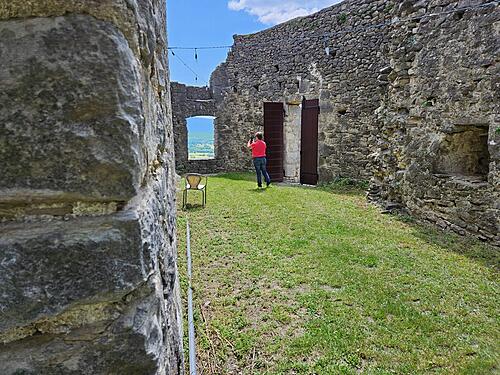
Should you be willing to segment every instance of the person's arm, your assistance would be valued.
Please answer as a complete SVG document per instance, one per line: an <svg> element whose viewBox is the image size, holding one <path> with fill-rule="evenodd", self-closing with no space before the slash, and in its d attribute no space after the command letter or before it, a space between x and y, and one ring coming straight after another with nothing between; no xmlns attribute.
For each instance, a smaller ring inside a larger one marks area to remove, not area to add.
<svg viewBox="0 0 500 375"><path fill-rule="evenodd" d="M254 137L250 138L247 144L247 148L252 148L252 146L255 142L254 143L254 138L252 138Z"/></svg>

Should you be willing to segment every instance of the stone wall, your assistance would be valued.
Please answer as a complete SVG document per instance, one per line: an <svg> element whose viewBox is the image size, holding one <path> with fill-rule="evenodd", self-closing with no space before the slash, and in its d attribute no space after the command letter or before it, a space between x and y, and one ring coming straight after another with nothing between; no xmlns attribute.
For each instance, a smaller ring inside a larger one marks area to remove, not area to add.
<svg viewBox="0 0 500 375"><path fill-rule="evenodd" d="M300 104L303 97L320 100L321 112L319 122L319 171L321 180L326 181L338 177L349 177L355 179L369 179L371 170L369 155L373 152L368 140L374 130L375 118L374 111L379 105L381 91L378 70L389 63L382 51L387 39L384 29L366 29L390 19L393 6L392 1L350 0L307 17L296 19L255 34L235 36L234 44L226 61L215 70L211 77L209 89L190 88L176 83L172 83L174 120L174 129L181 145L176 144L176 157L178 168L185 171L187 147L185 118L199 112L193 109L192 103L204 99L207 91L215 107L215 153L217 162L189 162L189 167L202 171L205 166L214 165L227 171L252 169L249 152L245 146L250 135L263 130L263 102L268 101L283 102L285 107L285 176L291 180L298 180L300 160Z"/></svg>
<svg viewBox="0 0 500 375"><path fill-rule="evenodd" d="M358 180L367 179L371 176L372 165L369 156L373 151L373 145L369 142L376 127L375 110L379 105L383 88L378 80L379 70L388 64L388 58L383 52L387 42L387 29L375 26L381 23L391 21L395 1L357 0L348 0L310 16L293 20L255 34L235 36L234 43L226 62L220 65L211 77L211 87L217 100L216 126L224 131L216 135L218 146L218 156L229 169L246 169L250 167L249 156L244 145L250 134L263 129L263 101L283 102L285 107L285 176L297 181L300 162L300 104L303 98L320 100L319 137L319 170L320 180L327 181L337 177L347 177Z"/></svg>
<svg viewBox="0 0 500 375"><path fill-rule="evenodd" d="M414 19L391 27L389 48L390 64L385 70L389 88L378 109L379 127L377 132L374 175L369 197L391 208L404 207L417 217L462 234L471 233L480 238L500 245L500 71L498 62L500 33L500 13L498 6L485 1L435 1L429 2L407 2L398 9L397 17ZM482 8L451 12L460 7L482 5ZM423 14L447 13L432 17L421 17Z"/></svg>
<svg viewBox="0 0 500 375"><path fill-rule="evenodd" d="M43 0L34 2L16 1L0 3L0 177L0 374L179 374L183 372L179 286L176 264L174 161L165 23L165 2L157 0L131 2L123 0L81 1Z"/></svg>
<svg viewBox="0 0 500 375"><path fill-rule="evenodd" d="M202 173L205 169L204 164L208 163L214 167L216 164L209 160L202 160L198 162L197 160L188 161L188 141L187 118L198 116L216 116L216 106L212 91L207 87L198 87L188 86L175 82L171 82L171 90L173 118L173 126L175 137L175 158L177 171L182 172L186 171Z"/></svg>

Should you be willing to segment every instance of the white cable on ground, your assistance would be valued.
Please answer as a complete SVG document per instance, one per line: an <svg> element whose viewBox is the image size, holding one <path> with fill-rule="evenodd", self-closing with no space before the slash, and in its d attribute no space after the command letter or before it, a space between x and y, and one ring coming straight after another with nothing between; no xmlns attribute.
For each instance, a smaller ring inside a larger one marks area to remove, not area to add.
<svg viewBox="0 0 500 375"><path fill-rule="evenodd" d="M190 375L197 375L196 360L196 354L195 333L193 311L193 304L192 281L192 266L190 246L190 231L189 222L190 221L186 220L186 245L187 261L188 283L188 325L189 347L189 363Z"/></svg>

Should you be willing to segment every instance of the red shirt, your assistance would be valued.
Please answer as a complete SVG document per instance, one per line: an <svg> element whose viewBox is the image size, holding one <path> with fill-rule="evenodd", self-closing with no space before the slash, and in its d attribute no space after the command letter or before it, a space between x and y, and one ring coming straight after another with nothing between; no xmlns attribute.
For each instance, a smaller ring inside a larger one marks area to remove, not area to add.
<svg viewBox="0 0 500 375"><path fill-rule="evenodd" d="M252 158L265 157L266 155L266 144L264 141L260 140L256 140L256 141L250 144L250 146L252 150Z"/></svg>

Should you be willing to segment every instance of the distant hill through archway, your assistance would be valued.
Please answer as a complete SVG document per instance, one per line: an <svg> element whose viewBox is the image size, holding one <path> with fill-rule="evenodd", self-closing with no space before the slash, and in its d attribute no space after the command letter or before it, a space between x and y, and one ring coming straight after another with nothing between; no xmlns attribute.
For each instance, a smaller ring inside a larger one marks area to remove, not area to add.
<svg viewBox="0 0 500 375"><path fill-rule="evenodd" d="M211 159L215 158L214 145L214 121L215 117L211 116L198 116L187 118L188 140L188 146L189 160L206 159Z"/></svg>

